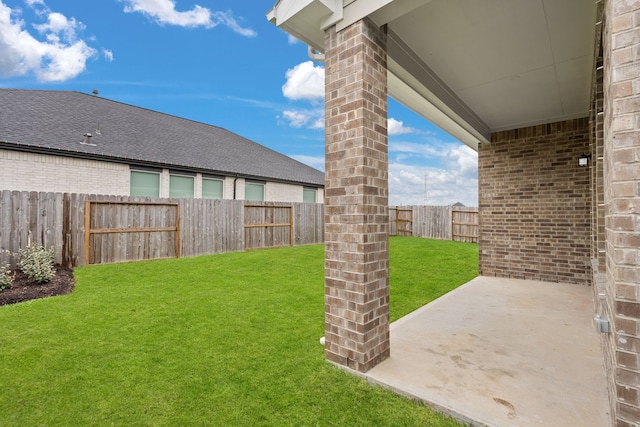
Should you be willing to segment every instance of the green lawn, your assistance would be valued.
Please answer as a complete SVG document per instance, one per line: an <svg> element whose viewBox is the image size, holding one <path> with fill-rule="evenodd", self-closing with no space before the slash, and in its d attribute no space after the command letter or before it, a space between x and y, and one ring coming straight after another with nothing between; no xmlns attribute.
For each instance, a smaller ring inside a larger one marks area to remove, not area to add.
<svg viewBox="0 0 640 427"><path fill-rule="evenodd" d="M71 426L136 425L169 426L213 425L222 426L450 426L459 425L411 401L344 372L325 362L319 339L323 334L323 247L318 245L168 260L76 268L77 289L70 295L0 307L0 426ZM398 318L477 275L477 245L398 237L390 241L391 319Z"/></svg>

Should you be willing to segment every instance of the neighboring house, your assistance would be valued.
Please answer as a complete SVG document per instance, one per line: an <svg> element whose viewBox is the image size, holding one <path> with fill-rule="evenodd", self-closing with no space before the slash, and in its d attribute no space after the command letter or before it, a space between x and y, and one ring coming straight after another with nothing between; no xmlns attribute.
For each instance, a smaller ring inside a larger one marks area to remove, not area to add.
<svg viewBox="0 0 640 427"><path fill-rule="evenodd" d="M222 128L78 92L38 90L0 89L0 189L34 191L84 193L132 196L217 198L262 201L323 203L324 173Z"/></svg>

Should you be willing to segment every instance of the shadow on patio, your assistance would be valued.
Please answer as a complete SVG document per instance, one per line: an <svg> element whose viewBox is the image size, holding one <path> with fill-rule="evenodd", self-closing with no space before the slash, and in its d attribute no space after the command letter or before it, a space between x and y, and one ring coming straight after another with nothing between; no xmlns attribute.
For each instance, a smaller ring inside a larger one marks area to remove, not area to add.
<svg viewBox="0 0 640 427"><path fill-rule="evenodd" d="M504 426L589 426L600 427L609 425L608 404L602 354L598 336L592 324L593 311L592 287L500 278L479 277L390 325L391 357L365 374L370 381L424 402L428 405L473 425Z"/></svg>

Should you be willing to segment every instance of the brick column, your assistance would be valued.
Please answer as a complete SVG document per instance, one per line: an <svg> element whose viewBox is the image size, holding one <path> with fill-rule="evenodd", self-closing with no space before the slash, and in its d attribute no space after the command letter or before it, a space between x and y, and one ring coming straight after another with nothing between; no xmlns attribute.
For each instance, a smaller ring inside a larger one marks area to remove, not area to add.
<svg viewBox="0 0 640 427"><path fill-rule="evenodd" d="M606 253L606 302L611 316L613 332L610 336L610 347L614 350L613 369L609 373L614 409L614 426L640 426L640 70L640 0L608 0L605 7L604 60L604 186Z"/></svg>
<svg viewBox="0 0 640 427"><path fill-rule="evenodd" d="M386 57L386 27L379 28L366 18L339 32L332 28L326 31L325 47L326 157L325 206L325 351L327 360L360 372L365 372L389 356L388 218L387 82Z"/></svg>

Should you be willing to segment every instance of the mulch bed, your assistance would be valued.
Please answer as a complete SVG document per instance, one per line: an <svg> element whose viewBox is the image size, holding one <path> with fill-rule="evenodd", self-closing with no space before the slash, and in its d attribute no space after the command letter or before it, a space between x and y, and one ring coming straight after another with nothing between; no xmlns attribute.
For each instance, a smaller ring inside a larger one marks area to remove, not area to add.
<svg viewBox="0 0 640 427"><path fill-rule="evenodd" d="M41 284L36 283L32 281L23 273L19 270L15 271L15 276L11 286L1 291L0 292L0 306L42 298L53 296L69 294L75 289L75 282L72 269L56 265L56 275L48 282Z"/></svg>

